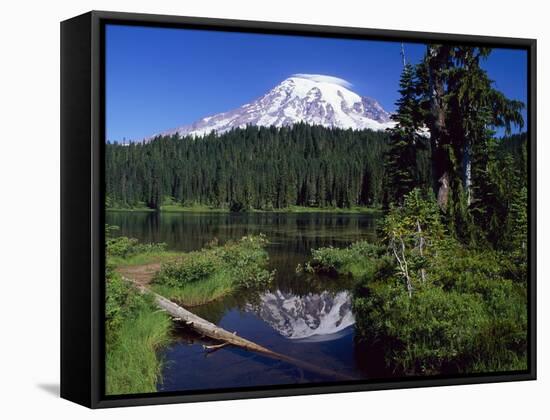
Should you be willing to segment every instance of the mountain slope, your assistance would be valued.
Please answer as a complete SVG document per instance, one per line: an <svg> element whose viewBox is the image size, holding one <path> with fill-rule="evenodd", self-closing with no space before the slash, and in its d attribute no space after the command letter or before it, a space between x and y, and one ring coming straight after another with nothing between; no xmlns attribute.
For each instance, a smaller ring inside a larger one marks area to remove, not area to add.
<svg viewBox="0 0 550 420"><path fill-rule="evenodd" d="M172 135L177 133L181 136L188 135L201 136L213 132L222 133L232 129L248 125L281 127L300 122L328 127L341 128L383 130L392 125L389 113L385 111L377 101L366 97L362 97L349 89L350 84L344 80L332 76L301 74L296 74L286 79L261 97L236 109L203 118L193 123L160 133L160 135Z"/></svg>

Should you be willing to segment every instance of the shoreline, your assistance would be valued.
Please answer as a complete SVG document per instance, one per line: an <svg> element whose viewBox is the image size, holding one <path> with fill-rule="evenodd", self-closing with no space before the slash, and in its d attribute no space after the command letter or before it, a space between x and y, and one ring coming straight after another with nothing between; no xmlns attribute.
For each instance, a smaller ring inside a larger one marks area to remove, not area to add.
<svg viewBox="0 0 550 420"><path fill-rule="evenodd" d="M167 213L212 213L235 214L270 213L299 214L318 214L322 213L335 214L366 214L379 215L384 212L381 208L373 207L355 207L345 208L331 207L327 208L307 207L295 206L284 208L268 210L256 209L251 209L246 211L236 212L232 212L227 208L214 208L198 206L187 207L181 206L170 205L166 206L162 206L159 210L146 207L132 208L106 208L105 211L115 213Z"/></svg>

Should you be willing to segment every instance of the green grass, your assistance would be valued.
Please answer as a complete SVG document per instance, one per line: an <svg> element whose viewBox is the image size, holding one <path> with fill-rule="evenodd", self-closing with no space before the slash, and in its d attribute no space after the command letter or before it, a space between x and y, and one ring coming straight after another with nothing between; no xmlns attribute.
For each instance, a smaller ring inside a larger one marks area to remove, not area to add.
<svg viewBox="0 0 550 420"><path fill-rule="evenodd" d="M222 246L212 244L202 250L182 254L178 260L164 263L151 282L151 286L155 292L184 306L197 306L214 300L243 288L252 288L267 284L271 281L273 274L267 270L268 255L265 249L267 242L264 236L247 236L238 241L230 241Z"/></svg>
<svg viewBox="0 0 550 420"><path fill-rule="evenodd" d="M367 276L371 276L379 269L381 265L388 261L383 256L386 250L379 246L366 241L358 241L345 248L326 247L312 250L312 258L303 266L299 265L296 271L316 272L341 275L350 276L358 280Z"/></svg>
<svg viewBox="0 0 550 420"><path fill-rule="evenodd" d="M148 252L136 254L125 258L123 257L110 257L109 259L112 264L117 267L125 267L143 265L155 263L161 263L171 261L176 259L182 255L182 253L173 251L160 251L156 252Z"/></svg>
<svg viewBox="0 0 550 420"><path fill-rule="evenodd" d="M225 208L217 208L204 205L183 206L176 204L165 205L161 206L160 210L161 212L172 213L184 212L195 213L229 213L229 209Z"/></svg>
<svg viewBox="0 0 550 420"><path fill-rule="evenodd" d="M106 252L108 256L109 263L116 267L123 267L141 265L172 260L182 254L172 251L168 251L165 243L141 243L136 239L122 236L116 237L108 237L106 241ZM118 230L118 227L108 227L109 232Z"/></svg>
<svg viewBox="0 0 550 420"><path fill-rule="evenodd" d="M190 307L202 305L219 299L235 291L235 285L229 273L225 272L218 272L204 280L194 282L178 287L159 284L154 284L151 289L159 294L179 303L183 306Z"/></svg>
<svg viewBox="0 0 550 420"><path fill-rule="evenodd" d="M157 355L157 350L169 343L171 320L163 313L151 308L142 308L135 314L135 318L125 319L120 328L119 335L115 343L107 347L106 358L106 394L113 395L153 392L157 392L157 384L161 376L162 362Z"/></svg>
<svg viewBox="0 0 550 420"><path fill-rule="evenodd" d="M143 244L135 239L121 236L108 238L107 243L108 266L112 269L144 265L161 262L161 269L154 276L150 286L155 292L184 306L197 306L220 298L241 288L253 287L269 282L274 274L266 270L268 256L265 247L267 241L263 235L244 237L239 241L231 241L222 246L214 243L199 251L180 253L166 250L166 244ZM108 232L116 230L110 227Z"/></svg>
<svg viewBox="0 0 550 420"><path fill-rule="evenodd" d="M154 212L157 210L147 207L137 207L125 208L109 207L104 209L106 210L104 211L111 212Z"/></svg>
<svg viewBox="0 0 550 420"><path fill-rule="evenodd" d="M231 241L222 246L213 244L199 251L184 253L168 251L160 244L141 244L130 238L120 237L111 239L108 245L110 267L119 268L161 263L161 269L154 277L150 287L157 293L184 306L198 306L218 299L233 292L242 287L253 287L271 281L272 275L265 267L269 258L264 248L268 241L262 235L245 237L238 241Z"/></svg>
<svg viewBox="0 0 550 420"><path fill-rule="evenodd" d="M272 212L304 213L327 213L350 214L381 214L382 210L378 208L359 206L353 206L348 208L330 207L316 207L294 206L289 206L288 208L272 210Z"/></svg>
<svg viewBox="0 0 550 420"><path fill-rule="evenodd" d="M165 312L158 310L151 297L141 294L114 272L108 269L107 274L106 297L106 394L111 395L156 392L157 384L161 377L162 361L158 355L158 350L167 344L170 339L171 321Z"/></svg>

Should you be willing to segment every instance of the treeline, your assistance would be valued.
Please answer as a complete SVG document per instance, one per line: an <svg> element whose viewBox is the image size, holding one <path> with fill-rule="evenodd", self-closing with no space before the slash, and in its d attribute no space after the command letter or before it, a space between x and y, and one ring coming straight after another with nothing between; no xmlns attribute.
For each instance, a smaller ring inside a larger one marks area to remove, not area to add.
<svg viewBox="0 0 550 420"><path fill-rule="evenodd" d="M293 206L328 207L377 206L385 201L384 177L384 159L388 149L388 134L383 132L331 129L303 124L298 124L291 127L275 128L246 127L220 135L211 134L202 138L159 137L147 143L133 143L129 145L106 144L106 187L108 207L134 207L143 205L157 210L167 200L187 206L198 204L237 211L245 209L278 209ZM423 177L419 182L430 183L425 174L430 165L427 152L421 157L424 162Z"/></svg>

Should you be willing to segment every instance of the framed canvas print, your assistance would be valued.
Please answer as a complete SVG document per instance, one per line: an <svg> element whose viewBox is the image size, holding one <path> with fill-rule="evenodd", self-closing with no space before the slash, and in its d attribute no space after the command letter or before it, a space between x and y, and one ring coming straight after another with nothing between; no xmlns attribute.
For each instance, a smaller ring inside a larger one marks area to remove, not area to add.
<svg viewBox="0 0 550 420"><path fill-rule="evenodd" d="M61 184L62 313L61 396L92 408L119 406L536 379L535 240L536 40L103 12L91 12L61 23Z"/></svg>

